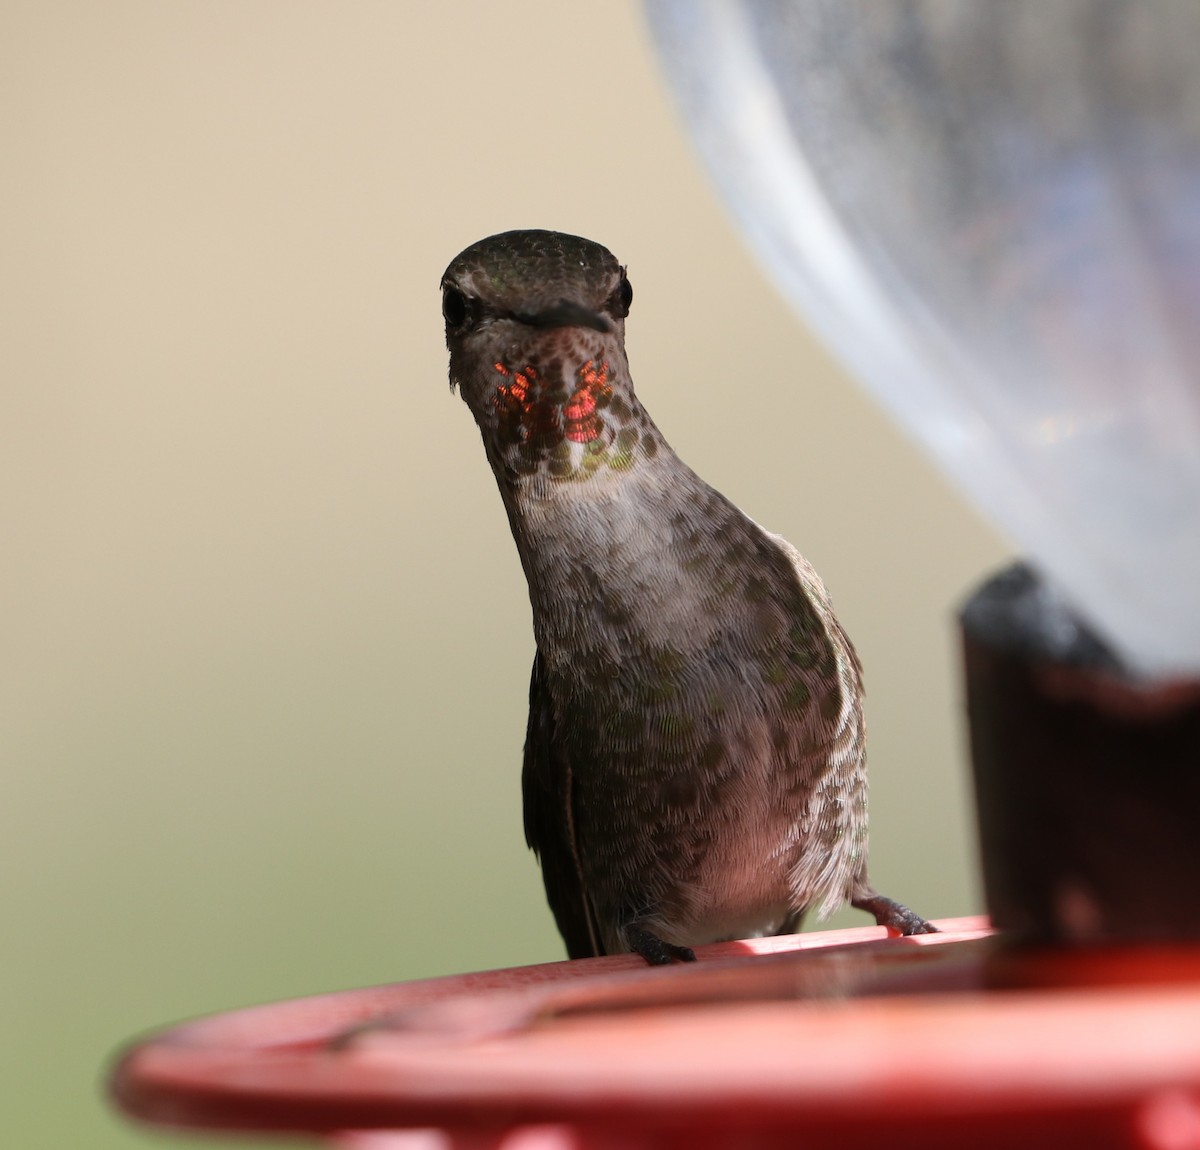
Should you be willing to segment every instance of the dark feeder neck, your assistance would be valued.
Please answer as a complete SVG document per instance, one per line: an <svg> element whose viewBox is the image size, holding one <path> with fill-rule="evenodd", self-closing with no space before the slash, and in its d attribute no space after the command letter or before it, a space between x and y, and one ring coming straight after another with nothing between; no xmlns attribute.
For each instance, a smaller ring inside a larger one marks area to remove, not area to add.
<svg viewBox="0 0 1200 1150"><path fill-rule="evenodd" d="M993 924L1020 939L1036 943L1200 940L1200 681L1141 685L1125 674L1113 652L1027 567L1019 564L995 576L968 601L961 613L971 743L986 898Z"/></svg>

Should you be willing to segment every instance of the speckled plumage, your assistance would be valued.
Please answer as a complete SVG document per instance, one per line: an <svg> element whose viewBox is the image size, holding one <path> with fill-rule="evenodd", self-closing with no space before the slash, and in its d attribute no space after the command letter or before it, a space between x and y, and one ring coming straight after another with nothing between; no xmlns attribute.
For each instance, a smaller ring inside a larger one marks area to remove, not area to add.
<svg viewBox="0 0 1200 1150"><path fill-rule="evenodd" d="M917 915L871 891L867 875L867 797L860 665L817 574L789 543L761 528L678 460L634 394L624 350L624 321L632 295L623 269L601 245L560 233L521 230L473 244L453 261L442 279L451 379L477 419L529 584L537 644L523 772L526 837L541 859L549 902L572 957L634 949L653 962L687 957L696 943L792 929L809 908L822 915L849 899L906 934L931 928Z"/></svg>

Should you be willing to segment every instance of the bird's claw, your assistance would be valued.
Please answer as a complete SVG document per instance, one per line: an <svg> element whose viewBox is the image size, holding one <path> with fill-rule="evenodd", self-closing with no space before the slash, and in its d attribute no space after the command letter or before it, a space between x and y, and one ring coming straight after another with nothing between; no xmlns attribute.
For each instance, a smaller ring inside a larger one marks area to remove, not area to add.
<svg viewBox="0 0 1200 1150"><path fill-rule="evenodd" d="M872 914L878 924L903 936L934 933L939 933L938 928L904 905L882 895L873 894L851 901L851 905Z"/></svg>
<svg viewBox="0 0 1200 1150"><path fill-rule="evenodd" d="M650 965L669 965L675 962L696 962L696 955L691 948L668 943L641 926L632 926L626 929L626 937L631 950L638 954Z"/></svg>

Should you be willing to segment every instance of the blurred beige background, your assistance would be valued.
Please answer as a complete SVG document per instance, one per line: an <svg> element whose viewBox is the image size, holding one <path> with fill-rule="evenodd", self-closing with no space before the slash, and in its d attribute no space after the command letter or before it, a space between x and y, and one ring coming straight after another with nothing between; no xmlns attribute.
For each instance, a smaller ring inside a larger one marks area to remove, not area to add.
<svg viewBox="0 0 1200 1150"><path fill-rule="evenodd" d="M756 518L796 542L824 575L866 663L872 732L874 873L880 887L934 917L979 909L961 741L953 604L1007 549L895 432L775 296L715 203L670 106L636 5L305 3L299 1L0 2L0 342L4 800L0 805L1 1143L6 1146L157 1147L170 1139L133 1130L106 1111L99 1082L113 1048L129 1035L190 1014L342 987L562 957L535 866L522 841L518 783L531 638L526 588L470 414L448 390L437 288L441 270L463 246L495 230L542 225L603 241L628 263L636 291L628 344L639 392L682 456Z"/></svg>

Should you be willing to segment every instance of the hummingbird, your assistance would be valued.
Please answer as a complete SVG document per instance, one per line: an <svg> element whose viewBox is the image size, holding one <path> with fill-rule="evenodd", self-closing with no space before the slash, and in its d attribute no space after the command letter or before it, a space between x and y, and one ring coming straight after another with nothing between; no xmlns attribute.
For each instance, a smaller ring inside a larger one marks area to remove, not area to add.
<svg viewBox="0 0 1200 1150"><path fill-rule="evenodd" d="M758 525L678 458L635 394L623 341L633 293L625 267L602 245L577 236L544 230L516 230L481 239L452 260L441 282L450 379L476 419L527 579L536 641L522 775L525 837L541 864L548 901L571 958L634 951L652 965L694 960L694 946L707 942L796 931L806 911L824 917L846 901L902 935L936 929L907 907L873 891L867 872L867 784L861 664L818 574L792 545Z"/></svg>

